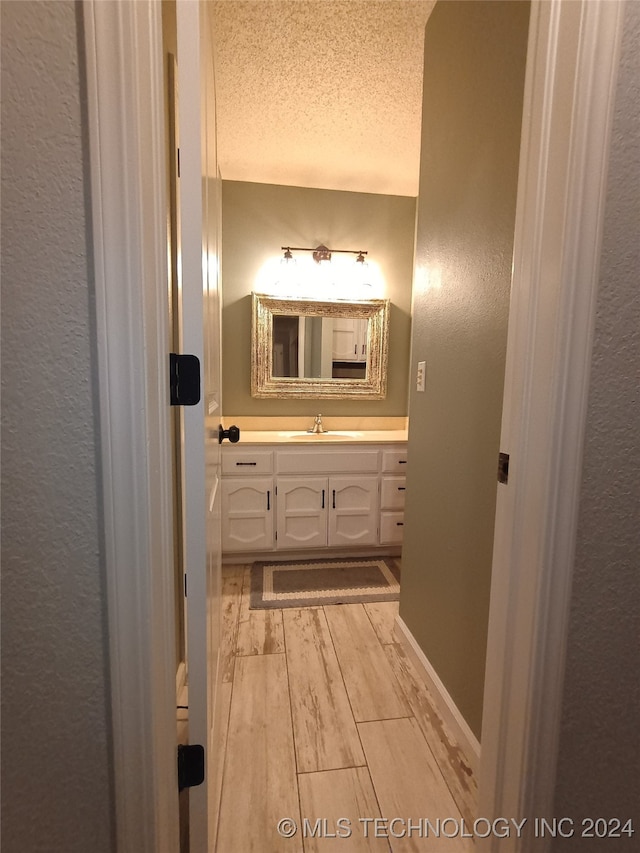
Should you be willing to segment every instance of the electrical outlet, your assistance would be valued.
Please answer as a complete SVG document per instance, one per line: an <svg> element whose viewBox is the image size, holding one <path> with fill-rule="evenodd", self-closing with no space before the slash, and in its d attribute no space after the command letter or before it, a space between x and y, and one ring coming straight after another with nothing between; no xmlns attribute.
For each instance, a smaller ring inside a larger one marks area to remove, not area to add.
<svg viewBox="0 0 640 853"><path fill-rule="evenodd" d="M417 369L416 390L419 392L425 392L426 361L420 361L417 365Z"/></svg>

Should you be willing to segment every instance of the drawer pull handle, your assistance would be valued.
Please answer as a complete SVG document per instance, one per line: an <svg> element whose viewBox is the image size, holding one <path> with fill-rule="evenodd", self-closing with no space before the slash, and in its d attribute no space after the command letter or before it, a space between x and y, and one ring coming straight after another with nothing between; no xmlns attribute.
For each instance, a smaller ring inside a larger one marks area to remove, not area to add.
<svg viewBox="0 0 640 853"><path fill-rule="evenodd" d="M398 464L402 465L403 464L407 464L407 460L400 460L399 459Z"/></svg>
<svg viewBox="0 0 640 853"><path fill-rule="evenodd" d="M396 522L396 526L404 526L404 523L402 522Z"/></svg>
<svg viewBox="0 0 640 853"><path fill-rule="evenodd" d="M400 491L405 491L406 489L406 487L397 487L397 490Z"/></svg>
<svg viewBox="0 0 640 853"><path fill-rule="evenodd" d="M237 466L256 466L258 462L253 461L249 462L242 462L238 461L234 464Z"/></svg>

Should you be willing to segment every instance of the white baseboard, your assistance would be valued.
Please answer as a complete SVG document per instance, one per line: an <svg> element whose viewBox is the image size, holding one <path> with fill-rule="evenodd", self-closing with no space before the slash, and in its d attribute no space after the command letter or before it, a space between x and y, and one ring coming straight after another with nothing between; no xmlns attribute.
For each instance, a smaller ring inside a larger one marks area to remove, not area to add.
<svg viewBox="0 0 640 853"><path fill-rule="evenodd" d="M432 694L437 705L437 710L449 727L459 746L463 752L468 763L477 779L480 762L480 743L468 725L430 662L406 625L400 617L396 615L396 634L421 677Z"/></svg>

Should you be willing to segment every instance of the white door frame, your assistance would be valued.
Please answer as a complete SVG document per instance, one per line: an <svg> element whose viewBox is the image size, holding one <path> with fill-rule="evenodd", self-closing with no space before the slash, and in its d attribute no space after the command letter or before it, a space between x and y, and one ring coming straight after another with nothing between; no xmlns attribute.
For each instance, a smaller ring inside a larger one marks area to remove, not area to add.
<svg viewBox="0 0 640 853"><path fill-rule="evenodd" d="M529 112L525 115L508 351L502 449L512 454L511 482L499 491L485 701L480 792L480 815L546 814L553 792L568 602L575 534L606 168L622 11L619 1L594 0L534 2L527 76ZM153 853L178 850L175 749L175 670L173 636L173 588L171 530L171 473L166 378L166 223L160 6L152 0L114 3L83 0L87 64L107 594L112 709L117 850ZM487 839L493 849L543 849L544 839Z"/></svg>
<svg viewBox="0 0 640 853"><path fill-rule="evenodd" d="M175 853L179 850L176 741L172 484L168 388L168 358L169 344L163 60L160 4L150 0L119 2L86 1L82 4L86 57L90 168L95 285L100 434L113 757L116 850L123 853Z"/></svg>
<svg viewBox="0 0 640 853"><path fill-rule="evenodd" d="M562 699L565 652L581 480L584 436L612 118L624 5L616 0L556 1L533 4L529 40L514 250L514 270L509 322L501 444L501 450L510 454L509 484L498 485L479 785L479 816L552 817ZM543 850L550 842L527 832L522 840L489 838L485 843L490 850Z"/></svg>

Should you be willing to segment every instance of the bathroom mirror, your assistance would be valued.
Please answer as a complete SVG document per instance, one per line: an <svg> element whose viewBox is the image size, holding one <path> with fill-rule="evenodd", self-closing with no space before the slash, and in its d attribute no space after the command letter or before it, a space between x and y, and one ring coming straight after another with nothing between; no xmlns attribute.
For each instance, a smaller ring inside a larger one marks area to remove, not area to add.
<svg viewBox="0 0 640 853"><path fill-rule="evenodd" d="M251 394L255 397L340 398L385 399L386 393L389 310L389 299L316 301L311 299L281 298L252 293Z"/></svg>

